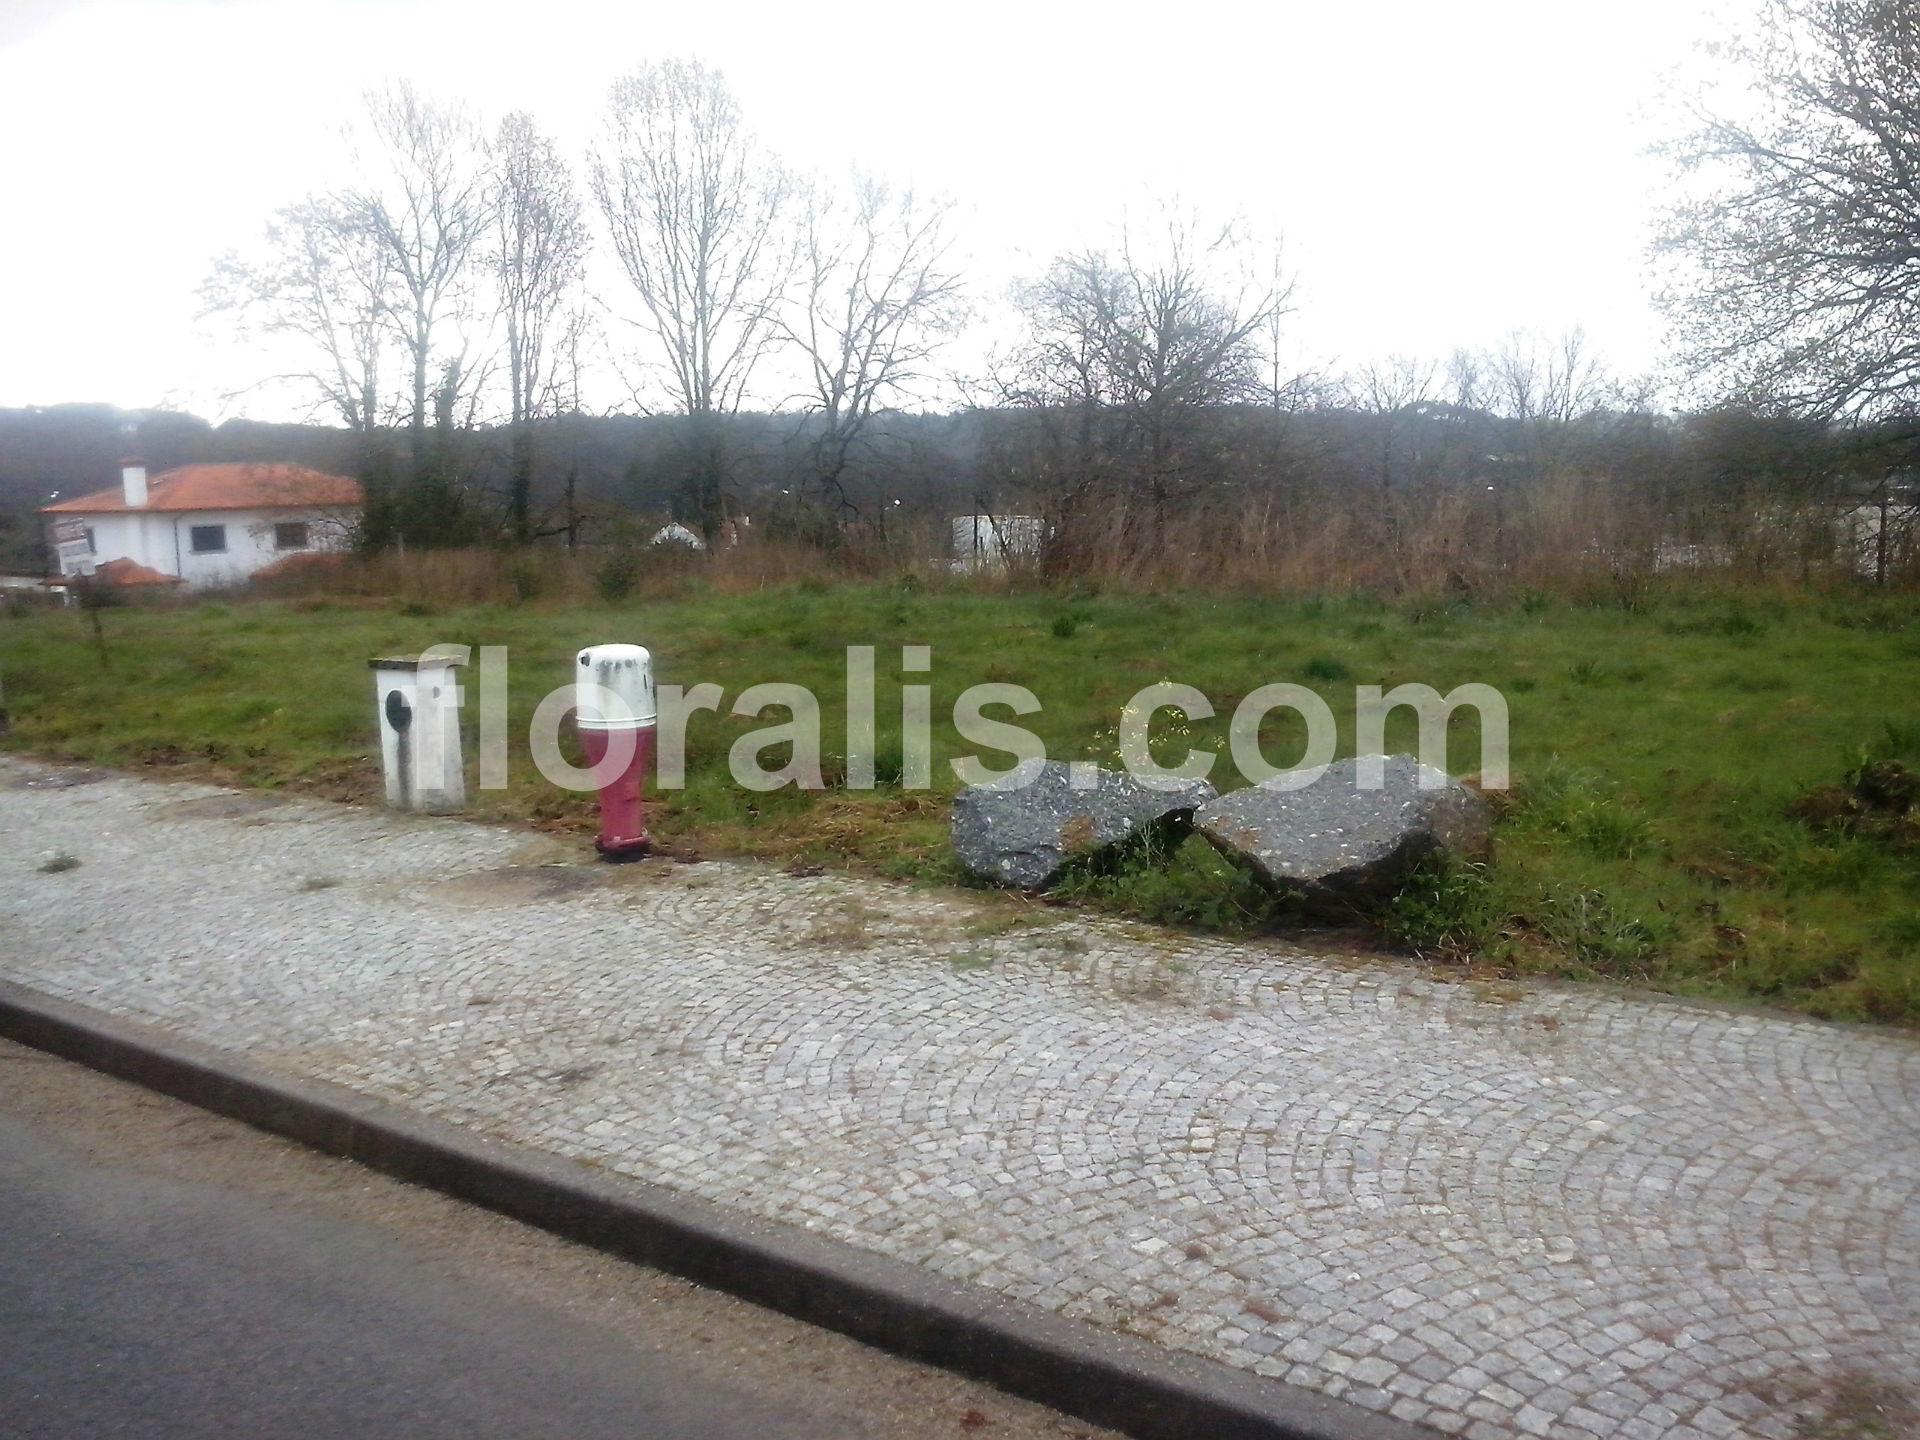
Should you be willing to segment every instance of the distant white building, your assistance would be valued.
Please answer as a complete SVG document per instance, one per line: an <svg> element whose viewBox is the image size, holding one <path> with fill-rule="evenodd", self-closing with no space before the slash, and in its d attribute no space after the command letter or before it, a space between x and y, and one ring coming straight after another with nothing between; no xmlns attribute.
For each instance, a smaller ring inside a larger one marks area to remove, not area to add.
<svg viewBox="0 0 1920 1440"><path fill-rule="evenodd" d="M364 491L357 480L287 463L231 463L188 465L148 478L143 461L123 461L120 486L42 507L61 578L97 574L102 582L115 585L181 583L197 588L238 583L292 557L345 547L364 508Z"/></svg>
<svg viewBox="0 0 1920 1440"><path fill-rule="evenodd" d="M691 529L677 522L671 522L654 533L649 542L650 546L702 551L706 549L705 541Z"/></svg>

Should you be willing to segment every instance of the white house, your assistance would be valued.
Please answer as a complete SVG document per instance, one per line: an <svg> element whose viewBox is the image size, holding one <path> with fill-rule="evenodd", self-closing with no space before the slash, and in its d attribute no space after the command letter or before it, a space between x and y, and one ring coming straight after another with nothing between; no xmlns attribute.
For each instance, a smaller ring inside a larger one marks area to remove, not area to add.
<svg viewBox="0 0 1920 1440"><path fill-rule="evenodd" d="M143 461L123 461L121 486L42 507L61 577L97 574L112 584L181 582L196 588L238 583L291 556L343 548L365 504L359 481L288 463L229 463L186 465L148 479Z"/></svg>

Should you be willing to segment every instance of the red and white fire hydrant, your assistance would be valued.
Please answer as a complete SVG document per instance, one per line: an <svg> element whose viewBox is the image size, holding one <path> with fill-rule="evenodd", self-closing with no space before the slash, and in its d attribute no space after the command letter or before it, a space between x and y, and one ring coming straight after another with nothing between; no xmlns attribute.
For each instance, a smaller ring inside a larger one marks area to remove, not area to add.
<svg viewBox="0 0 1920 1440"><path fill-rule="evenodd" d="M601 774L598 792L602 826L595 847L608 860L634 859L646 853L650 844L645 817L644 785L654 759L657 722L657 703L649 650L629 643L592 646L579 652L576 682L580 687L575 722L589 767L599 770L604 762L618 767L611 778Z"/></svg>

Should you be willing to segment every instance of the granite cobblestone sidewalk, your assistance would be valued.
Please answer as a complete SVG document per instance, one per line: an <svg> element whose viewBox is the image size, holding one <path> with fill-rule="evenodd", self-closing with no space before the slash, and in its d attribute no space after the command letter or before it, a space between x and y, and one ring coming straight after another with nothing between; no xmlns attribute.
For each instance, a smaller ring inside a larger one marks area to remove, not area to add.
<svg viewBox="0 0 1920 1440"><path fill-rule="evenodd" d="M1869 1409L1920 1424L1920 1048L1904 1035L1569 988L1442 983L1410 965L1200 939L994 901L724 863L607 867L526 832L0 760L0 977L468 1127L815 1231L1073 1316L1468 1437L1698 1437L1842 1434Z"/></svg>

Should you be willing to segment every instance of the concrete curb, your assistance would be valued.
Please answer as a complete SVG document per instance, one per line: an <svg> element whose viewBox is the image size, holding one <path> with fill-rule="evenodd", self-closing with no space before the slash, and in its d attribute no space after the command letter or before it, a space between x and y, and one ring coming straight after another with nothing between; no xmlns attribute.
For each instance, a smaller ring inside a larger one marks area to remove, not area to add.
<svg viewBox="0 0 1920 1440"><path fill-rule="evenodd" d="M0 981L0 1035L633 1261L658 1268L905 1357L949 1369L1096 1424L1150 1440L1430 1440L1434 1433L1320 1394L1103 1331L800 1229L753 1219L652 1184L608 1177L550 1155L492 1141L330 1084L285 1077L249 1059Z"/></svg>

